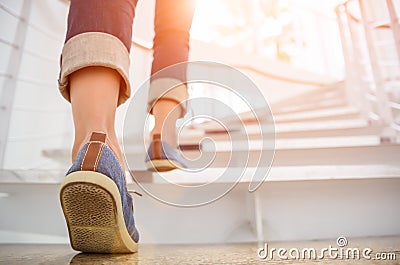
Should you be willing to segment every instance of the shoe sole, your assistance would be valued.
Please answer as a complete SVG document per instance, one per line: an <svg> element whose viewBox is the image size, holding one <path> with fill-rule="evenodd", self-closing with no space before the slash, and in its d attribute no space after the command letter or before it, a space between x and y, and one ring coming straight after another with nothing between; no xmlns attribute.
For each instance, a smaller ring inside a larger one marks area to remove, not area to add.
<svg viewBox="0 0 400 265"><path fill-rule="evenodd" d="M100 173L91 171L78 171L68 175L63 182L60 189L60 199L63 212L67 223L70 241L72 248L77 251L97 253L132 253L137 251L138 244L131 238L128 232L124 221L120 194L118 188L112 179Z"/></svg>
<svg viewBox="0 0 400 265"><path fill-rule="evenodd" d="M146 166L149 171L158 172L164 172L182 168L182 165L177 162L165 159L161 160L151 160L146 162Z"/></svg>

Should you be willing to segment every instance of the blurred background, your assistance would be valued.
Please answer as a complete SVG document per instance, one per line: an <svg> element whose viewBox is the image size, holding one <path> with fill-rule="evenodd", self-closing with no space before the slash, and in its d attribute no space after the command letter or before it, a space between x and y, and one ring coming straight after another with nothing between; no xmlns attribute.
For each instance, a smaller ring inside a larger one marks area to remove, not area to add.
<svg viewBox="0 0 400 265"><path fill-rule="evenodd" d="M276 151L271 171L263 186L254 193L247 193L248 182L257 165L254 160L259 152L258 141L263 138L255 121L233 94L204 85L190 87L190 98L205 96L223 100L242 118L240 126L245 126L246 133L237 129L228 116L218 117L227 123L237 139L245 138L250 141L249 170L239 184L225 197L212 204L198 208L184 209L168 206L149 197L136 199L138 222L144 243L207 243L248 242L270 240L304 240L334 238L339 234L356 237L400 235L400 216L398 203L400 199L400 1L394 0L198 0L191 33L191 60L206 60L220 62L237 68L253 80L269 104L274 115ZM0 212L0 243L68 243L68 237L58 200L58 187L70 165L70 150L73 139L73 126L70 106L60 95L57 88L60 55L65 36L68 0L0 0ZM181 147L187 157L215 155L214 162L195 179L181 172L165 173L173 182L190 184L206 182L222 172L230 156L226 149L229 134L211 121L200 121L186 125L181 134ZM133 92L149 77L152 55L154 1L138 2L133 32L131 59L131 80ZM145 119L145 105L126 121L125 116L130 101L119 107L116 126L128 160L135 161L132 170L140 183L167 192L171 184L145 171L144 154L137 146L144 143L138 136L144 129L134 125ZM210 155L197 143L206 136L221 146ZM146 102L139 96L130 100ZM215 106L215 116L221 115L220 110ZM130 186L138 188L131 178ZM191 109L193 115L199 110Z"/></svg>

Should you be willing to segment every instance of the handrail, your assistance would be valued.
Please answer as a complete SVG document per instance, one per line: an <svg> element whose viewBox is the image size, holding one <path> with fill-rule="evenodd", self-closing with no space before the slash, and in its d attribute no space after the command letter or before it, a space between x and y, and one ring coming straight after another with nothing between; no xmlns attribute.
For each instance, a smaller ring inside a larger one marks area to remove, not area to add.
<svg viewBox="0 0 400 265"><path fill-rule="evenodd" d="M302 80L293 78L289 78L284 76L282 76L264 71L258 69L251 66L241 65L232 65L233 67L244 70L247 70L262 76L269 78L275 79L281 81L290 83L294 83L311 86L323 87L329 85L329 83L325 83L312 81L308 80Z"/></svg>
<svg viewBox="0 0 400 265"><path fill-rule="evenodd" d="M245 70L246 70L262 76L268 78L270 78L278 80L283 82L294 83L304 85L312 86L323 87L329 84L330 83L317 82L308 80L304 80L292 78L287 78L289 77L279 75L261 70L251 66L241 65L237 65L235 64L230 66L234 67L238 69ZM153 50L151 46L149 44L141 43L136 40L134 40L131 45L147 52L152 52Z"/></svg>
<svg viewBox="0 0 400 265"><path fill-rule="evenodd" d="M358 18L350 12L349 13L348 6L351 2L354 2L358 0L348 0L338 5L338 7L340 6L344 6L346 8L346 12L349 18L350 18L354 21L358 23L362 23L361 18Z"/></svg>
<svg viewBox="0 0 400 265"><path fill-rule="evenodd" d="M136 40L132 40L132 46L133 46L145 51L152 52L153 50L152 45L151 45L148 43L140 42Z"/></svg>
<svg viewBox="0 0 400 265"><path fill-rule="evenodd" d="M18 20L27 25L38 32L42 33L43 35L52 40L59 41L63 41L62 39L55 35L50 33L34 24L29 22L29 20L19 15L13 10L5 6L4 4L0 3L0 9L7 13Z"/></svg>
<svg viewBox="0 0 400 265"><path fill-rule="evenodd" d="M371 23L373 26L373 28L382 29L389 29L391 28L390 21L386 22L379 21L375 21L373 22L368 22ZM362 23L361 18L356 17L355 15L351 13L347 8L346 11L349 18L353 21L357 23ZM357 0L349 0L339 5L338 6L338 7L343 6L347 6L349 3L354 2Z"/></svg>
<svg viewBox="0 0 400 265"><path fill-rule="evenodd" d="M347 12L349 18L350 18L357 23L361 23L361 19L358 18L354 16L351 12Z"/></svg>

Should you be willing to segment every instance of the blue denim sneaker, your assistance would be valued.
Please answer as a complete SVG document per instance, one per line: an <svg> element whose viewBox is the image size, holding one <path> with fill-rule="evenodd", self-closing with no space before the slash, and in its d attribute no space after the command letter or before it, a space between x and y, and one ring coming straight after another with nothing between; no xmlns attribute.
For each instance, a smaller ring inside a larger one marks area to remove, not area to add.
<svg viewBox="0 0 400 265"><path fill-rule="evenodd" d="M136 228L133 213L133 202L132 197L128 192L124 174L118 160L111 149L106 144L106 135L103 133L97 133L93 132L89 142L80 150L72 166L67 173L60 189L60 201L67 224L72 248L79 251L101 253L129 253L136 252L139 238L139 234Z"/></svg>
<svg viewBox="0 0 400 265"><path fill-rule="evenodd" d="M172 170L177 169L187 168L187 166L184 159L178 150L167 143L162 141L160 134L155 134L151 143L147 151L147 155L145 159L146 164L148 171L154 171L163 172Z"/></svg>

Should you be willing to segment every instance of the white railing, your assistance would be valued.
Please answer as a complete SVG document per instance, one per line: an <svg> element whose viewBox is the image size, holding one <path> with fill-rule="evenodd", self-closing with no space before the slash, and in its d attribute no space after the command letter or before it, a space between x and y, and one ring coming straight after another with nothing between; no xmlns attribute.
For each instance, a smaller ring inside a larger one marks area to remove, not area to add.
<svg viewBox="0 0 400 265"><path fill-rule="evenodd" d="M392 137L400 135L400 35L399 12L394 0L382 0L376 1L368 0L351 0L339 5L336 9L345 59L346 66L347 86L352 92L355 105L357 100L364 112L370 119L375 120L388 128Z"/></svg>
<svg viewBox="0 0 400 265"><path fill-rule="evenodd" d="M43 157L41 153L44 148L51 147L69 146L72 132L70 128L71 118L67 111L67 106L60 97L56 99L57 91L57 74L59 67L59 60L60 50L64 41L64 29L61 23L62 15L66 14L64 3L54 4L39 1L25 0L23 1L1 1L0 6L0 18L4 26L0 38L0 55L2 59L0 63L1 68L0 75L0 168L17 168L21 169L50 168L57 167L57 163ZM42 16L41 12L47 11L60 18L60 22L52 20L52 16Z"/></svg>

